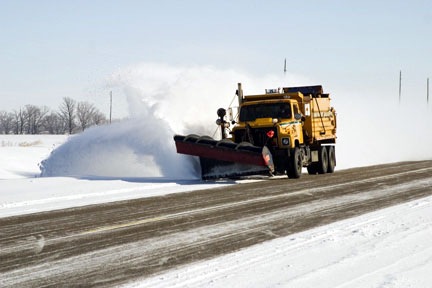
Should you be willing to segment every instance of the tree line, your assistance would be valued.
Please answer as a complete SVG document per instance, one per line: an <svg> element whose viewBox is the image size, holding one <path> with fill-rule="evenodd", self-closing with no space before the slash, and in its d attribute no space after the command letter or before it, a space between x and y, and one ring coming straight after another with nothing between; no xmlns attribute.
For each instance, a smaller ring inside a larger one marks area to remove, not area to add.
<svg viewBox="0 0 432 288"><path fill-rule="evenodd" d="M64 134L66 133L71 134L83 131L92 126L105 124L108 122L105 115L98 110L94 105L86 101L78 102L71 98L67 97L63 99L61 104L57 110L52 110L45 106L26 105L20 109L12 112L0 111L0 134Z"/></svg>

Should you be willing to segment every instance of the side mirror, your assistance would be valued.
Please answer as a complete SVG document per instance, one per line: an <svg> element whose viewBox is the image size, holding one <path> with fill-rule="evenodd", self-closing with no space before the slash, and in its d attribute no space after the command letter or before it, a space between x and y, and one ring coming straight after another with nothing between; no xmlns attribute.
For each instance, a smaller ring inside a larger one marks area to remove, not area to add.
<svg viewBox="0 0 432 288"><path fill-rule="evenodd" d="M301 120L304 122L306 118L303 116L302 116Z"/></svg>
<svg viewBox="0 0 432 288"><path fill-rule="evenodd" d="M302 119L302 115L298 113L296 113L295 112L294 117L296 120L301 120Z"/></svg>

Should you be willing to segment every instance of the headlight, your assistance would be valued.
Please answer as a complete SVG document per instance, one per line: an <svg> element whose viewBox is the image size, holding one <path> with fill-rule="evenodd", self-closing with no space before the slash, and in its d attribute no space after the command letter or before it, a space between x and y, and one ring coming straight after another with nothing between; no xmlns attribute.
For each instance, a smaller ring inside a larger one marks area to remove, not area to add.
<svg viewBox="0 0 432 288"><path fill-rule="evenodd" d="M282 145L286 146L290 145L290 138L282 138Z"/></svg>

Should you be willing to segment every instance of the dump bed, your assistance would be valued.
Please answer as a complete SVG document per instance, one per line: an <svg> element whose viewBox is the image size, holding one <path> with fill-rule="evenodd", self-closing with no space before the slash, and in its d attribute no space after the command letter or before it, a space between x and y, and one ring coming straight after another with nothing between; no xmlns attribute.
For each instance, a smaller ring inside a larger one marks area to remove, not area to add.
<svg viewBox="0 0 432 288"><path fill-rule="evenodd" d="M305 118L303 129L304 135L304 140L306 144L312 144L320 142L329 143L335 143L336 135L336 112L330 103L330 95L323 93L322 86L305 86L303 87L295 87L283 88L284 92L293 95L293 93L297 92L297 96L292 96L292 98L297 100L301 111Z"/></svg>

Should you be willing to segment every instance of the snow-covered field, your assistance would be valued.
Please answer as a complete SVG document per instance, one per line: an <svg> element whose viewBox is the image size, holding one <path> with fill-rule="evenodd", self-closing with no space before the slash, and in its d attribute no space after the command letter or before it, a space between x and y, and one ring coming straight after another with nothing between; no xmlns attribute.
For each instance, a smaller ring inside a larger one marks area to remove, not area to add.
<svg viewBox="0 0 432 288"><path fill-rule="evenodd" d="M431 287L432 279L432 210L432 197L422 199L400 205L274 240L213 259L192 264L140 281L131 283L126 286L135 287L348 287ZM165 178L99 177L36 177L39 173L39 163L48 156L52 149L67 140L67 136L10 136L0 135L0 217L99 203L159 195L234 184L233 182L223 182L207 184L197 180L174 180Z"/></svg>
<svg viewBox="0 0 432 288"><path fill-rule="evenodd" d="M0 135L0 180L7 179L19 179L33 177L40 174L39 163L47 157L52 150L60 145L67 139L67 135Z"/></svg>

